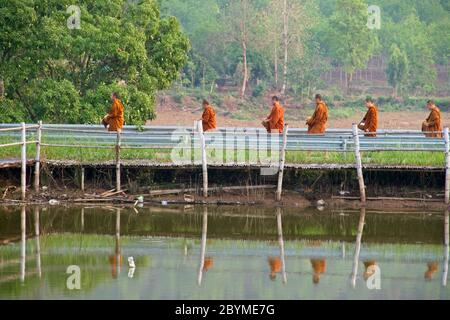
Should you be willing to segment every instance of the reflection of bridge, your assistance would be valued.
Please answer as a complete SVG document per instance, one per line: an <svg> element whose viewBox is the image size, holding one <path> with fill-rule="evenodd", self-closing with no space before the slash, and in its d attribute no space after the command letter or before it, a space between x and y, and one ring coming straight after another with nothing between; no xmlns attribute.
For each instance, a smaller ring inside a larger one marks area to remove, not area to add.
<svg viewBox="0 0 450 320"><path fill-rule="evenodd" d="M447 170L446 183L446 203L450 203L450 160L446 160L446 166L436 166L364 164L361 159L361 152L425 152L446 154L446 159L450 159L448 129L444 131L444 138L426 138L420 131L390 130L380 130L376 138L364 136L354 125L353 130L329 129L325 135L308 135L304 129L288 129L288 125L282 134L267 134L264 129L248 128L222 128L216 131L204 133L198 124L192 127L154 127L148 126L141 128L130 126L125 127L122 133L109 133L100 126L78 125L29 125L6 124L0 125L0 151L4 148L20 146L22 151L11 155L12 159L0 159L0 168L18 166L22 167L22 195L25 200L26 166L35 164L35 190L39 191L39 175L41 162L54 166L81 167L82 181L82 190L84 183L84 167L90 166L105 167L112 167L116 169L116 190L121 190L121 167L174 168L202 168L204 180L204 196L208 194L207 168L237 168L241 167L259 169L264 174L273 175L278 174L277 198L281 199L284 169L356 169L360 186L361 200L366 201L363 170L399 170L440 171ZM94 161L77 161L60 152L61 156L55 156L60 150L90 150L92 157L103 159ZM336 163L317 158L326 153L334 153L341 154L343 158ZM286 159L286 154L303 154L303 163L293 163ZM27 156L27 146L36 146L32 161ZM46 160L41 157L42 150L52 150L53 158L46 155ZM162 160L154 160L157 151L168 158Z"/></svg>

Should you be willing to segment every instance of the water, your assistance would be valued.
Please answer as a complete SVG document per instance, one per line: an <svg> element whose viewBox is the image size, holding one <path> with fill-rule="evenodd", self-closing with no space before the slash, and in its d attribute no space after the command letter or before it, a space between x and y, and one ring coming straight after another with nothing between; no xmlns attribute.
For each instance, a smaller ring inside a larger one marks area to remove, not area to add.
<svg viewBox="0 0 450 320"><path fill-rule="evenodd" d="M327 211L291 209L267 209L255 207L158 207L130 209L87 207L0 207L0 299L450 299L450 291L447 282L448 258L448 212L419 212ZM136 268L129 267L128 257L133 259ZM76 289L78 270L80 289Z"/></svg>

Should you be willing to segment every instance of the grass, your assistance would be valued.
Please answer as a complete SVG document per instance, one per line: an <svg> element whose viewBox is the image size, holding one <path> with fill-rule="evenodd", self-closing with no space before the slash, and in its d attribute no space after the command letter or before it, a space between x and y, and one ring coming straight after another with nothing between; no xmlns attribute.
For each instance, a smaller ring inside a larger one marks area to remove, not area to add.
<svg viewBox="0 0 450 320"><path fill-rule="evenodd" d="M362 152L362 164L385 165L398 165L423 166L444 167L445 163L444 154L439 152L415 152L386 151L382 152ZM109 149L84 149L72 147L41 147L41 159L46 160L71 160L83 162L96 162L111 161L115 160L115 151L113 147ZM353 153L325 152L288 151L286 154L286 163L291 164L352 164L356 161ZM153 161L163 163L168 163L172 162L172 152L177 152L176 150L162 149L141 149L137 150L123 149L121 152L121 159L126 160L140 160ZM227 150L225 154L212 150L208 152L208 163L221 164L227 157L229 162L249 163L249 159L257 159L256 152L247 150L233 151ZM0 159L20 159L21 146L0 148ZM34 158L36 153L36 145L27 145L27 159ZM199 150L195 150L195 155L191 155L190 160L195 158L196 162L201 162L201 156ZM62 143L67 145L79 143L77 141L64 140L66 141L52 141L52 143ZM0 137L0 144L14 142L11 138ZM88 145L95 145L95 141L83 141L82 143ZM274 156L272 163L278 162L278 156ZM189 159L189 155L181 158Z"/></svg>

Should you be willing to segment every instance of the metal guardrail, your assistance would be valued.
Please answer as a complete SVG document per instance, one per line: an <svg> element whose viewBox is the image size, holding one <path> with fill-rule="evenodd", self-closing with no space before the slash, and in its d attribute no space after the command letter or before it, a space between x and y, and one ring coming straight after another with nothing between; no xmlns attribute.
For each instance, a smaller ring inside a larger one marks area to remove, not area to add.
<svg viewBox="0 0 450 320"><path fill-rule="evenodd" d="M422 132L413 130L379 130L376 137L371 137L357 129L355 124L351 130L341 129L329 129L324 135L309 135L305 129L289 129L287 124L282 134L267 134L266 130L261 128L221 128L212 132L203 132L201 122L192 127L158 126L125 126L121 132L114 133L108 132L101 126L95 125L74 125L44 124L40 122L36 125L16 124L0 124L0 148L16 146L21 146L22 182L22 198L25 199L26 181L26 145L31 144L36 144L35 171L35 190L39 191L39 171L41 147L52 148L106 149L115 150L116 174L116 188L119 192L121 188L120 172L121 164L121 150L158 149L191 149L192 154L195 149L202 150L202 163L204 182L204 193L207 197L207 163L206 149L215 149L257 151L278 151L280 155L278 172L279 176L277 198L281 200L281 186L286 152L305 151L342 152L354 152L360 188L362 202L365 202L365 187L362 175L361 152L374 152L393 151L408 152L412 151L427 152L446 152L446 203L450 203L450 144L447 127L444 131L444 138L428 138Z"/></svg>

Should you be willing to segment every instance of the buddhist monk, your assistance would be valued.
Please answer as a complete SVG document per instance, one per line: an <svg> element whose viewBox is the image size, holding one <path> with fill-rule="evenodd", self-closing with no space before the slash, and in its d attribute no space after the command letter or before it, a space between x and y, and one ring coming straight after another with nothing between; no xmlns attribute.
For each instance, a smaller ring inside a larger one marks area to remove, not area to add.
<svg viewBox="0 0 450 320"><path fill-rule="evenodd" d="M324 259L310 259L313 270L313 282L314 284L318 284L320 282L320 278L323 273L325 273L326 265L326 260Z"/></svg>
<svg viewBox="0 0 450 320"><path fill-rule="evenodd" d="M270 269L270 273L269 277L273 282L276 278L277 273L280 273L282 268L282 262L280 258L281 257L269 257L268 260L269 265Z"/></svg>
<svg viewBox="0 0 450 320"><path fill-rule="evenodd" d="M316 108L313 116L308 118L306 122L308 126L308 134L324 134L325 132L328 119L328 108L326 104L322 99L322 97L319 93L315 97L316 104Z"/></svg>
<svg viewBox="0 0 450 320"><path fill-rule="evenodd" d="M422 127L422 132L425 132L426 137L442 138L442 121L440 109L436 106L434 102L430 100L430 101L427 102L427 108L431 111L429 117L423 122ZM430 132L431 133L426 133L426 132Z"/></svg>
<svg viewBox="0 0 450 320"><path fill-rule="evenodd" d="M111 96L112 105L110 111L106 117L102 120L102 124L106 127L108 127L108 131L112 132L117 131L121 131L124 125L124 107L122 103L119 99L117 93L113 92Z"/></svg>
<svg viewBox="0 0 450 320"><path fill-rule="evenodd" d="M279 98L277 96L273 96L272 99L273 106L270 114L267 118L262 121L262 124L266 129L268 133L282 133L284 129L284 108L281 106Z"/></svg>
<svg viewBox="0 0 450 320"><path fill-rule="evenodd" d="M427 265L427 271L426 271L424 276L425 280L430 281L432 280L433 276L438 270L438 263L436 262L429 262Z"/></svg>
<svg viewBox="0 0 450 320"><path fill-rule="evenodd" d="M378 126L378 110L374 102L371 98L367 98L366 101L366 106L368 110L365 116L361 122L359 123L358 128L366 133L365 136L368 137L374 137L378 136L376 134Z"/></svg>
<svg viewBox="0 0 450 320"><path fill-rule="evenodd" d="M203 127L203 131L206 132L206 131L213 130L217 128L216 113L207 100L203 100L203 106L204 110L201 121L202 121Z"/></svg>

